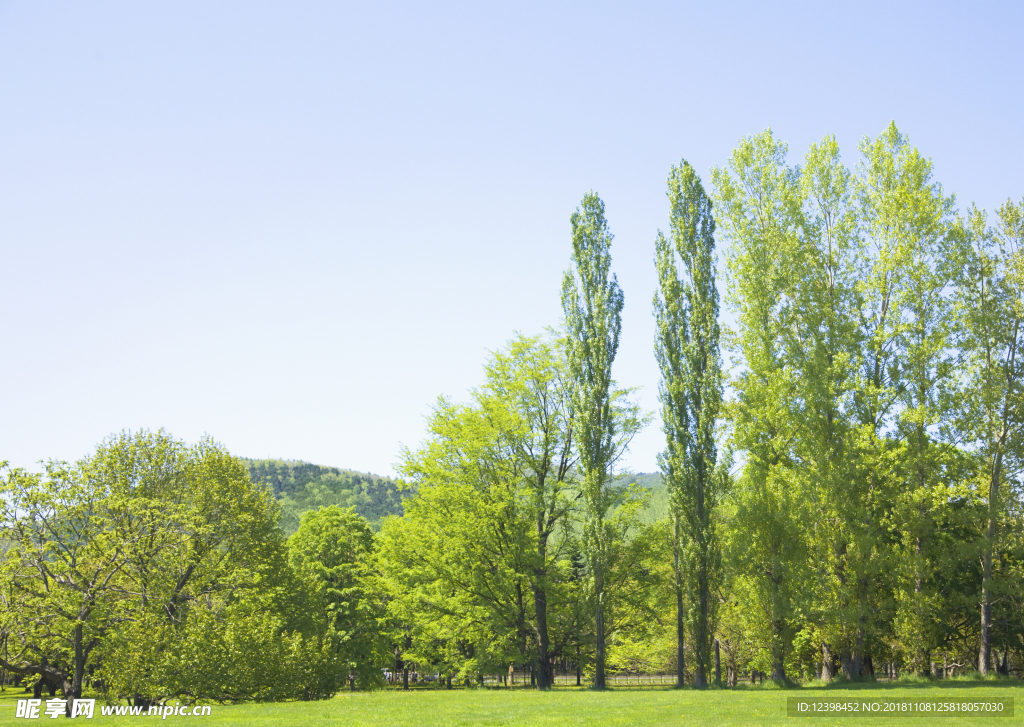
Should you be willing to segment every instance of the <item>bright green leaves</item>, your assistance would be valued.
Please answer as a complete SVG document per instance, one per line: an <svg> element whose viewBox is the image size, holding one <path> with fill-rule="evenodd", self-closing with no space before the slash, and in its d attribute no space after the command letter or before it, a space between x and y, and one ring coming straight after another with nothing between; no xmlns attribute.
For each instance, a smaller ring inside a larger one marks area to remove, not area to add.
<svg viewBox="0 0 1024 727"><path fill-rule="evenodd" d="M98 676L111 698L138 696L154 700L173 695L234 699L319 695L319 685L280 678L280 670L288 668L282 649L307 665L316 665L320 644L286 632L282 610L291 586L276 509L267 490L252 483L243 464L208 439L189 447L163 433L139 432L111 438L75 466L51 463L42 477L12 471L3 481L2 539L10 543L0 575L6 592L16 595L3 615L5 629L25 650L9 657L20 668L40 668L42 656L63 677L67 697L77 692L86 669ZM183 669L181 665L202 663L204 668Z"/></svg>
<svg viewBox="0 0 1024 727"><path fill-rule="evenodd" d="M561 341L517 337L487 362L485 385L475 391L470 406L440 399L429 422L429 437L417 452L406 452L402 471L416 485L416 495L406 501L406 515L386 520L380 536L380 565L393 617L409 631L411 643L405 655L462 677L506 670L510 662L547 661L552 653L561 653L582 643L578 601L586 596L566 564L577 539L568 521L578 498L578 482L571 427L571 389Z"/></svg>

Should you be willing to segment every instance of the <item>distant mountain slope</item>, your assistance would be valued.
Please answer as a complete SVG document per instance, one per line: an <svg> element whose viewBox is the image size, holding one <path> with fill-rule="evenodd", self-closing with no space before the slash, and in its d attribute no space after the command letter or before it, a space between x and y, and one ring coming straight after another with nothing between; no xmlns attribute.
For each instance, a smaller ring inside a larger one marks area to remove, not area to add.
<svg viewBox="0 0 1024 727"><path fill-rule="evenodd" d="M401 491L396 480L372 474L318 465L296 460L258 460L241 458L248 468L252 481L265 483L272 491L282 507L281 527L287 535L297 530L302 513L322 506L335 505L343 507L355 507L356 512L366 518L375 530L379 528L381 517L403 514L402 500L411 494L411 490Z"/></svg>
<svg viewBox="0 0 1024 727"><path fill-rule="evenodd" d="M651 499L642 516L644 522L652 523L667 516L669 510L668 505L668 494L667 489L660 473L637 473L630 479L651 491Z"/></svg>
<svg viewBox="0 0 1024 727"><path fill-rule="evenodd" d="M263 482L270 488L282 507L281 528L289 535L297 530L302 513L322 506L335 505L355 508L358 513L367 519L375 530L379 529L381 519L389 515L401 516L404 511L403 500L413 494L412 490L400 490L396 480L372 474L313 464L298 460L260 459L241 458L246 465L254 482ZM651 500L642 517L645 522L651 523L666 516L668 511L668 494L661 477L660 473L638 473L629 479L651 490Z"/></svg>

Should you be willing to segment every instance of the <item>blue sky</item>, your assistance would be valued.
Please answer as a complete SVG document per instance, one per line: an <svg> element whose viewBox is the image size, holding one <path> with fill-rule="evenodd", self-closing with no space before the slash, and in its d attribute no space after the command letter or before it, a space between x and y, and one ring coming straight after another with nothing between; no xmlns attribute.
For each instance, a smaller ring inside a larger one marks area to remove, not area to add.
<svg viewBox="0 0 1024 727"><path fill-rule="evenodd" d="M602 195L614 239L612 257L626 300L616 379L641 389L641 403L655 411L658 374L652 351L653 239L668 224L665 182L670 166L685 156L707 180L740 138L771 126L797 162L809 143L832 132L852 167L859 138L879 133L892 118L935 165L936 177L963 207L973 201L986 208L1024 196L1023 6L1018 3L416 3L0 3L0 458L29 468L40 459L77 459L114 431L161 427L190 442L207 433L241 456L294 458L381 473L392 472L401 444L416 446L437 395L461 397L480 382L486 355L516 332L537 333L560 321L559 285L569 257L569 216L587 189ZM651 472L662 440L657 421L635 441L627 465Z"/></svg>

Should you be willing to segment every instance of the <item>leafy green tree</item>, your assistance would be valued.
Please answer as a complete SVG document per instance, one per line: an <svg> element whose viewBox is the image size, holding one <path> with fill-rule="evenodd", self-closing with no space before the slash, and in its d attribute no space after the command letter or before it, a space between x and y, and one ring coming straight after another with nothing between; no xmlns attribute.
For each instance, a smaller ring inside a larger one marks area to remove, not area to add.
<svg viewBox="0 0 1024 727"><path fill-rule="evenodd" d="M589 192L572 216L572 261L575 269L565 272L562 288L562 307L564 312L568 368L573 385L573 426L583 482L582 487L585 518L583 530L594 580L596 646L594 687L605 688L605 593L610 535L605 521L616 497L609 485L610 470L624 449L621 425L615 414L615 391L612 378L612 365L618 349L624 298L616 277L610 270L610 246L612 238L606 222L604 204L595 193Z"/></svg>
<svg viewBox="0 0 1024 727"><path fill-rule="evenodd" d="M1024 200L1019 205L1009 200L997 210L998 222L995 230L989 229L985 215L973 208L961 228L970 247L967 265L963 266L958 282L958 313L961 335L960 345L966 370L964 390L959 400L960 428L978 454L982 497L986 507L981 559L982 565L980 591L981 608L978 668L980 673L987 674L991 664L992 638L992 604L995 596L1008 596L1006 582L996 583L994 561L1000 547L1000 525L1006 521L1010 495L1007 477L1020 471L1024 453L1022 431L1024 408L1021 380L1024 373L1024 359L1021 355L1024 333Z"/></svg>
<svg viewBox="0 0 1024 727"><path fill-rule="evenodd" d="M377 565L392 617L410 632L404 660L436 664L442 671L452 671L462 677L502 671L511 662L523 663L529 660L530 576L535 557L534 524L524 507L517 464L510 441L515 436L514 419L505 410L458 405L441 398L429 423L430 436L419 452L406 452L402 470L418 488L415 495L407 500L405 516L385 519L381 532Z"/></svg>
<svg viewBox="0 0 1024 727"><path fill-rule="evenodd" d="M725 168L713 169L717 222L731 243L727 256L730 278L730 301L736 312L738 329L731 341L746 365L732 382L738 397L731 410L735 443L745 462L735 490L737 500L730 525L737 532L729 550L736 563L735 584L751 595L758 621L754 638L768 652L772 679L785 680L785 654L797 629L797 618L807 591L805 580L806 547L800 474L792 446L800 431L799 401L796 395L797 380L785 346L785 330L791 315L792 300L786 294L793 261L799 248L800 210L799 177L785 165L787 146L775 140L770 130L742 140Z"/></svg>
<svg viewBox="0 0 1024 727"><path fill-rule="evenodd" d="M552 547L554 538L562 531L580 496L575 476L576 456L572 448L571 405L561 342L549 342L520 336L511 341L506 350L497 352L487 367L487 382L478 399L486 410L508 409L513 415L512 425L515 435L509 441L513 455L519 464L524 511L533 523L536 550L530 576L534 608L533 626L536 646L536 684L539 689L546 689L553 684L551 635L548 623L548 605L552 571L557 560L565 557L566 537Z"/></svg>
<svg viewBox="0 0 1024 727"><path fill-rule="evenodd" d="M925 673L937 636L933 629L941 606L930 584L934 561L929 543L948 497L940 478L950 449L935 435L937 426L948 419L948 392L952 367L952 306L948 290L960 261L953 236L949 235L953 201L932 178L932 165L892 123L880 136L861 142L863 162L857 187L863 227L872 255L861 286L865 380L860 398L860 417L871 439L883 434L902 451L897 481L891 483L894 536L899 540L896 589L896 623L903 648L919 673Z"/></svg>
<svg viewBox="0 0 1024 727"><path fill-rule="evenodd" d="M687 587L693 641L695 685L700 688L707 686L715 628L713 586L721 561L715 529L715 511L722 479L715 469L717 457L716 428L722 395L722 375L719 349L718 296L715 280L714 221L709 200L694 169L685 160L669 175L671 245L660 232L656 241L656 259L660 288L653 301L658 329L655 350L662 375L660 394L667 450L658 458L670 492L673 526L673 556L677 619L678 681L683 684L684 624L683 588ZM680 281L675 260L678 253L686 276Z"/></svg>
<svg viewBox="0 0 1024 727"><path fill-rule="evenodd" d="M98 483L82 476L81 470L51 461L42 475L7 469L0 483L0 539L6 546L0 569L3 590L10 594L0 623L9 648L2 661L4 669L19 674L36 674L61 688L68 704L66 714L70 717L72 700L80 697L86 669L92 666L94 651L121 616L121 584L118 579L130 556L130 549L141 537L131 525L130 515L116 505Z"/></svg>
<svg viewBox="0 0 1024 727"><path fill-rule="evenodd" d="M243 464L208 439L190 448L162 432L123 434L101 444L93 455L72 466L51 463L43 476L11 471L4 483L3 539L14 544L3 561L3 583L20 596L3 614L4 628L22 647L10 666L22 673L45 673L62 684L67 699L79 696L83 674L90 671L111 699L127 697L140 706L173 697L233 700L317 695L315 666L327 668L321 642L289 630L285 611L291 588L282 535L277 526L277 510L267 489L253 484Z"/></svg>
<svg viewBox="0 0 1024 727"><path fill-rule="evenodd" d="M383 616L380 602L372 591L368 569L374 549L374 536L368 522L351 508L331 506L304 513L299 528L288 540L289 563L310 596L305 606L308 616L317 623L306 633L321 633L330 646L330 652L339 670L364 686L374 686L381 680L378 664L384 661L385 647L377 625ZM337 675L325 674L328 681L320 691L326 694L332 691Z"/></svg>
<svg viewBox="0 0 1024 727"><path fill-rule="evenodd" d="M854 178L842 164L837 143L831 135L811 145L799 170L798 227L784 293L791 302L782 331L786 362L793 372L795 408L801 424L793 445L808 520L806 530L813 602L810 615L815 624L801 631L805 649L817 639L823 652L826 679L830 677L833 649L838 650L840 664L847 679L858 679L867 643L873 633L874 583L883 566L877 548L879 529L861 459L857 427L852 418L852 398L856 390L862 338L857 325L859 271L862 267L863 248L853 196Z"/></svg>
<svg viewBox="0 0 1024 727"><path fill-rule="evenodd" d="M206 439L190 447L162 432L123 434L100 446L89 461L88 476L100 486L120 495L120 501L143 537L134 545L124 574L125 588L136 597L126 601L125 624L104 647L101 674L114 692L147 703L176 695L195 698L217 694L224 699L268 698L269 687L235 663L221 666L221 674L238 674L237 683L197 683L198 671L182 672L174 664L198 659L180 650L188 643L197 648L218 628L226 629L233 619L260 621L257 632L266 634L275 623L278 636L286 630L282 610L290 587L283 536L278 527L278 511L268 490L252 482L244 465L218 444ZM259 657L251 655L255 664L267 651L261 645ZM240 644L257 645L244 637Z"/></svg>

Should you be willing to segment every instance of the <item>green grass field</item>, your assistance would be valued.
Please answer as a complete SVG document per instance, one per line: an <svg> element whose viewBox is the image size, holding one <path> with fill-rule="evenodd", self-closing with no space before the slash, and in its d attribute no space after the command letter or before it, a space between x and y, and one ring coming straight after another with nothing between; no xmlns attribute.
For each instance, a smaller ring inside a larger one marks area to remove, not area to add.
<svg viewBox="0 0 1024 727"><path fill-rule="evenodd" d="M214 706L208 717L143 716L102 717L98 714L87 724L189 724L254 726L259 725L351 725L355 727L450 727L466 725L510 726L535 725L653 725L861 725L1016 725L1024 723L1024 704L1017 700L1014 718L977 715L847 715L827 717L787 717L786 697L862 700L869 698L937 700L967 699L980 701L1024 697L1024 682L1006 680L986 682L947 682L928 684L866 684L843 687L807 687L791 690L760 687L732 690L612 690L600 692L564 688L546 694L524 689L506 690L426 690L409 692L345 693L329 701ZM37 722L14 718L16 699L26 697L20 690L9 690L0 696L0 724L41 724Z"/></svg>

